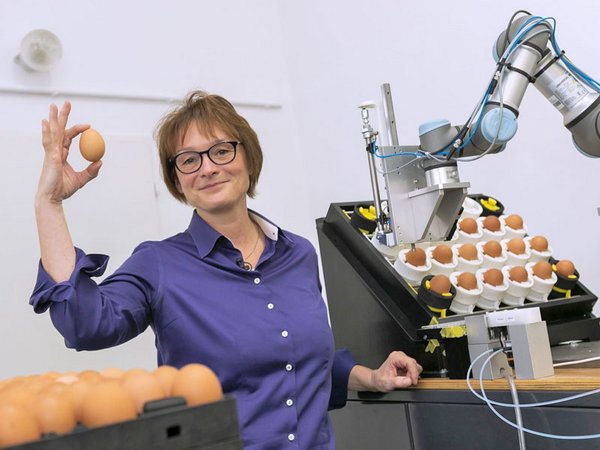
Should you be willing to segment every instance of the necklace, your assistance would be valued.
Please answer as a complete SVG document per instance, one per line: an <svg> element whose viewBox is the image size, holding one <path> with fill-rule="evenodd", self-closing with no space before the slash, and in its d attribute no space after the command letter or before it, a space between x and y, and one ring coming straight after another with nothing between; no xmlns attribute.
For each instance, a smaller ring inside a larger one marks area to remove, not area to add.
<svg viewBox="0 0 600 450"><path fill-rule="evenodd" d="M258 226L254 221L253 223L257 232L257 236L256 241L251 252L248 254L246 256L238 265L244 269L249 271L253 269L253 265L246 260L250 258L255 251L256 251L259 241L260 241L261 231ZM243 258L243 253L242 256Z"/></svg>

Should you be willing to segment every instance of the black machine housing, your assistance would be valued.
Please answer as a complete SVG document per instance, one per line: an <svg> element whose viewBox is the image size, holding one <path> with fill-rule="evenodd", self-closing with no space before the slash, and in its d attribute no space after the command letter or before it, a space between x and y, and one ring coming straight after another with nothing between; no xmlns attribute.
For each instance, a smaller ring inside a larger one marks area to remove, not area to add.
<svg viewBox="0 0 600 450"><path fill-rule="evenodd" d="M419 299L415 291L375 247L366 235L351 224L350 218L357 205L363 205L369 202L350 202L346 203L332 203L325 217L316 220L328 305L336 346L348 348L357 360L368 366L378 367L391 351L401 350L417 359L424 368L423 376L447 376L451 339L440 341L442 345L432 352L425 351L429 339L433 337L430 331L420 330L424 326L429 325L436 314ZM551 347L572 340L591 341L600 340L600 319L593 315L592 310L597 297L578 281L571 293L571 297L551 299L546 302L527 302L521 308L540 307L542 317L547 323ZM464 319L464 315L457 315L448 311L449 315L439 322L451 322ZM511 309L516 307L508 306L499 309ZM484 313L476 309L472 314Z"/></svg>

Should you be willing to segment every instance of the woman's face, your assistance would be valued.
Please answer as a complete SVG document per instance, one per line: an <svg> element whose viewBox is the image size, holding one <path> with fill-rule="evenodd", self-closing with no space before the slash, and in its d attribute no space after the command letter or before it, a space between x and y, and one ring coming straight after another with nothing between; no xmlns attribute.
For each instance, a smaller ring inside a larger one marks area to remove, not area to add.
<svg viewBox="0 0 600 450"><path fill-rule="evenodd" d="M246 195L249 185L249 175L244 156L243 145L238 143L236 155L233 161L225 165L216 165L208 158L207 154L202 155L202 165L197 172L190 174L184 174L176 170L179 191L184 195L188 203L197 209L199 213L205 212L211 214L226 212L233 210L238 207L246 207ZM186 151L205 151L218 142L236 140L216 128L214 138L202 135L195 123L191 123L186 129L181 146L177 148L176 154Z"/></svg>

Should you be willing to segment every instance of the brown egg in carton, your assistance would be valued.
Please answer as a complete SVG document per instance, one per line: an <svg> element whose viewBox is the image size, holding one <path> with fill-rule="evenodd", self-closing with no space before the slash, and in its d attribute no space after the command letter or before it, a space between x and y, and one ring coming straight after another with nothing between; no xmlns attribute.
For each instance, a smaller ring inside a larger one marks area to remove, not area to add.
<svg viewBox="0 0 600 450"><path fill-rule="evenodd" d="M106 369L100 372L93 370L63 373L49 372L42 375L20 376L0 381L0 448L37 441L43 438L64 435L80 429L89 429L136 419L144 410L145 405L169 397L182 397L189 407L221 400L223 396L221 385L213 370L201 364L189 364L179 369L169 366L162 366L151 372L141 369L122 370L115 368Z"/></svg>
<svg viewBox="0 0 600 450"><path fill-rule="evenodd" d="M579 279L579 273L575 267L574 263L572 261L565 259L559 260L550 259L553 272L557 275L557 282L554 286L549 298L558 298L562 297L571 298L571 291L575 286Z"/></svg>
<svg viewBox="0 0 600 450"><path fill-rule="evenodd" d="M419 284L424 277L428 274L431 268L431 263L425 251L419 247L415 247L414 251L410 248L400 250L398 257L394 263L394 267L399 274L410 284L415 285Z"/></svg>
<svg viewBox="0 0 600 450"><path fill-rule="evenodd" d="M506 231L504 226L498 217L492 215L488 216L477 218L478 225L482 233L482 240L486 241L493 240L500 241L505 238Z"/></svg>
<svg viewBox="0 0 600 450"><path fill-rule="evenodd" d="M492 268L501 269L506 264L507 258L506 252L499 241L495 240L489 240L476 243L476 246L484 258L481 267L482 268Z"/></svg>
<svg viewBox="0 0 600 450"><path fill-rule="evenodd" d="M481 240L483 236L483 233L479 225L478 221L470 217L468 217L458 220L457 227L455 232L457 243L464 243L466 242L475 244Z"/></svg>
<svg viewBox="0 0 600 450"><path fill-rule="evenodd" d="M439 244L430 247L425 251L431 264L430 274L435 275L443 275L450 276L450 274L456 271L458 260L456 255L451 247L445 244Z"/></svg>
<svg viewBox="0 0 600 450"><path fill-rule="evenodd" d="M524 238L527 234L528 230L526 225L523 220L522 216L515 214L508 215L504 215L500 216L500 221L503 225L505 230L505 239L520 238Z"/></svg>
<svg viewBox="0 0 600 450"><path fill-rule="evenodd" d="M508 283L508 288L501 303L511 306L522 306L527 298L534 282L532 277L525 267L521 265L508 265L502 268L502 272Z"/></svg>
<svg viewBox="0 0 600 450"><path fill-rule="evenodd" d="M452 284L456 289L456 294L449 308L451 311L457 314L471 314L473 311L481 295L483 288L481 283L472 272L466 271L462 272L455 272L450 275L450 280Z"/></svg>
<svg viewBox="0 0 600 450"><path fill-rule="evenodd" d="M470 272L474 274L481 266L483 263L483 256L479 249L472 243L467 242L465 243L454 244L452 247L457 259L457 264L456 271L461 272Z"/></svg>
<svg viewBox="0 0 600 450"><path fill-rule="evenodd" d="M420 243L417 248L425 248L425 259L420 252L420 265L411 264L405 258L410 249L405 249L399 253L404 257L393 266L413 285L419 284L425 276L443 274L449 277L458 294L454 301L457 306L449 309L456 313L467 313L475 300L463 288L459 288L452 275L469 272L475 275L484 269L496 268L505 278L507 287L503 296L498 296L498 288L490 288L482 282L480 288L487 291L477 306L483 309L497 308L502 303L512 306L520 306L527 300L534 302L542 302L554 298L570 294L570 289L578 279L579 274L570 273L570 279L562 277L567 283L568 289L558 287L548 293L549 285L556 282L551 274L544 278L532 270L537 262L547 262L552 256L552 250L546 238L540 235L526 236L527 228L521 216L514 214L510 215L478 217L461 217L457 224L457 229L452 240L428 245ZM518 280L510 274L514 267L520 267L512 272L521 273L520 279L526 271L529 276L524 280ZM493 239L483 240L484 237L505 236L503 240ZM452 251L452 260L449 256L448 245ZM464 298L469 299L461 304Z"/></svg>
<svg viewBox="0 0 600 450"><path fill-rule="evenodd" d="M482 292L477 302L476 306L481 309L486 310L494 310L498 309L508 288L508 283L500 269L493 267L481 268L475 274L477 279L481 282L482 288Z"/></svg>
<svg viewBox="0 0 600 450"><path fill-rule="evenodd" d="M439 274L437 275L429 275L423 278L419 287L417 295L420 300L433 312L440 315L441 317L445 317L446 311L451 305L456 294L456 290L446 275Z"/></svg>
<svg viewBox="0 0 600 450"><path fill-rule="evenodd" d="M529 247L523 238L518 237L514 237L509 239L505 239L500 242L506 254L507 257L506 266L524 266L531 259L531 252Z"/></svg>
<svg viewBox="0 0 600 450"><path fill-rule="evenodd" d="M548 241L545 237L540 235L534 236L526 236L524 239L530 250L531 255L529 261L530 262L549 261L552 256L553 251Z"/></svg>

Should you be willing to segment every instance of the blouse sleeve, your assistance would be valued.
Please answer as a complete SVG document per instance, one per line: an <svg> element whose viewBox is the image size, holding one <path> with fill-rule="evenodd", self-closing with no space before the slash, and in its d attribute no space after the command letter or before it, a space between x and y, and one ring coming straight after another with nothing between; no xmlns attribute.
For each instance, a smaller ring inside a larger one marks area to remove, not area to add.
<svg viewBox="0 0 600 450"><path fill-rule="evenodd" d="M345 349L339 349L335 352L332 370L332 388L330 396L328 410L343 408L346 403L347 398L349 374L351 370L357 363L352 356L349 350Z"/></svg>
<svg viewBox="0 0 600 450"><path fill-rule="evenodd" d="M98 285L92 278L104 274L109 259L107 255L87 254L76 248L76 261L74 270L69 279L58 284L47 274L40 261L36 284L29 302L36 313L42 313L49 309L53 324L65 339L66 346L78 350L95 350L115 346L131 339L145 330L151 321L151 307L159 289L160 275L154 249L149 245L141 244L116 272Z"/></svg>

